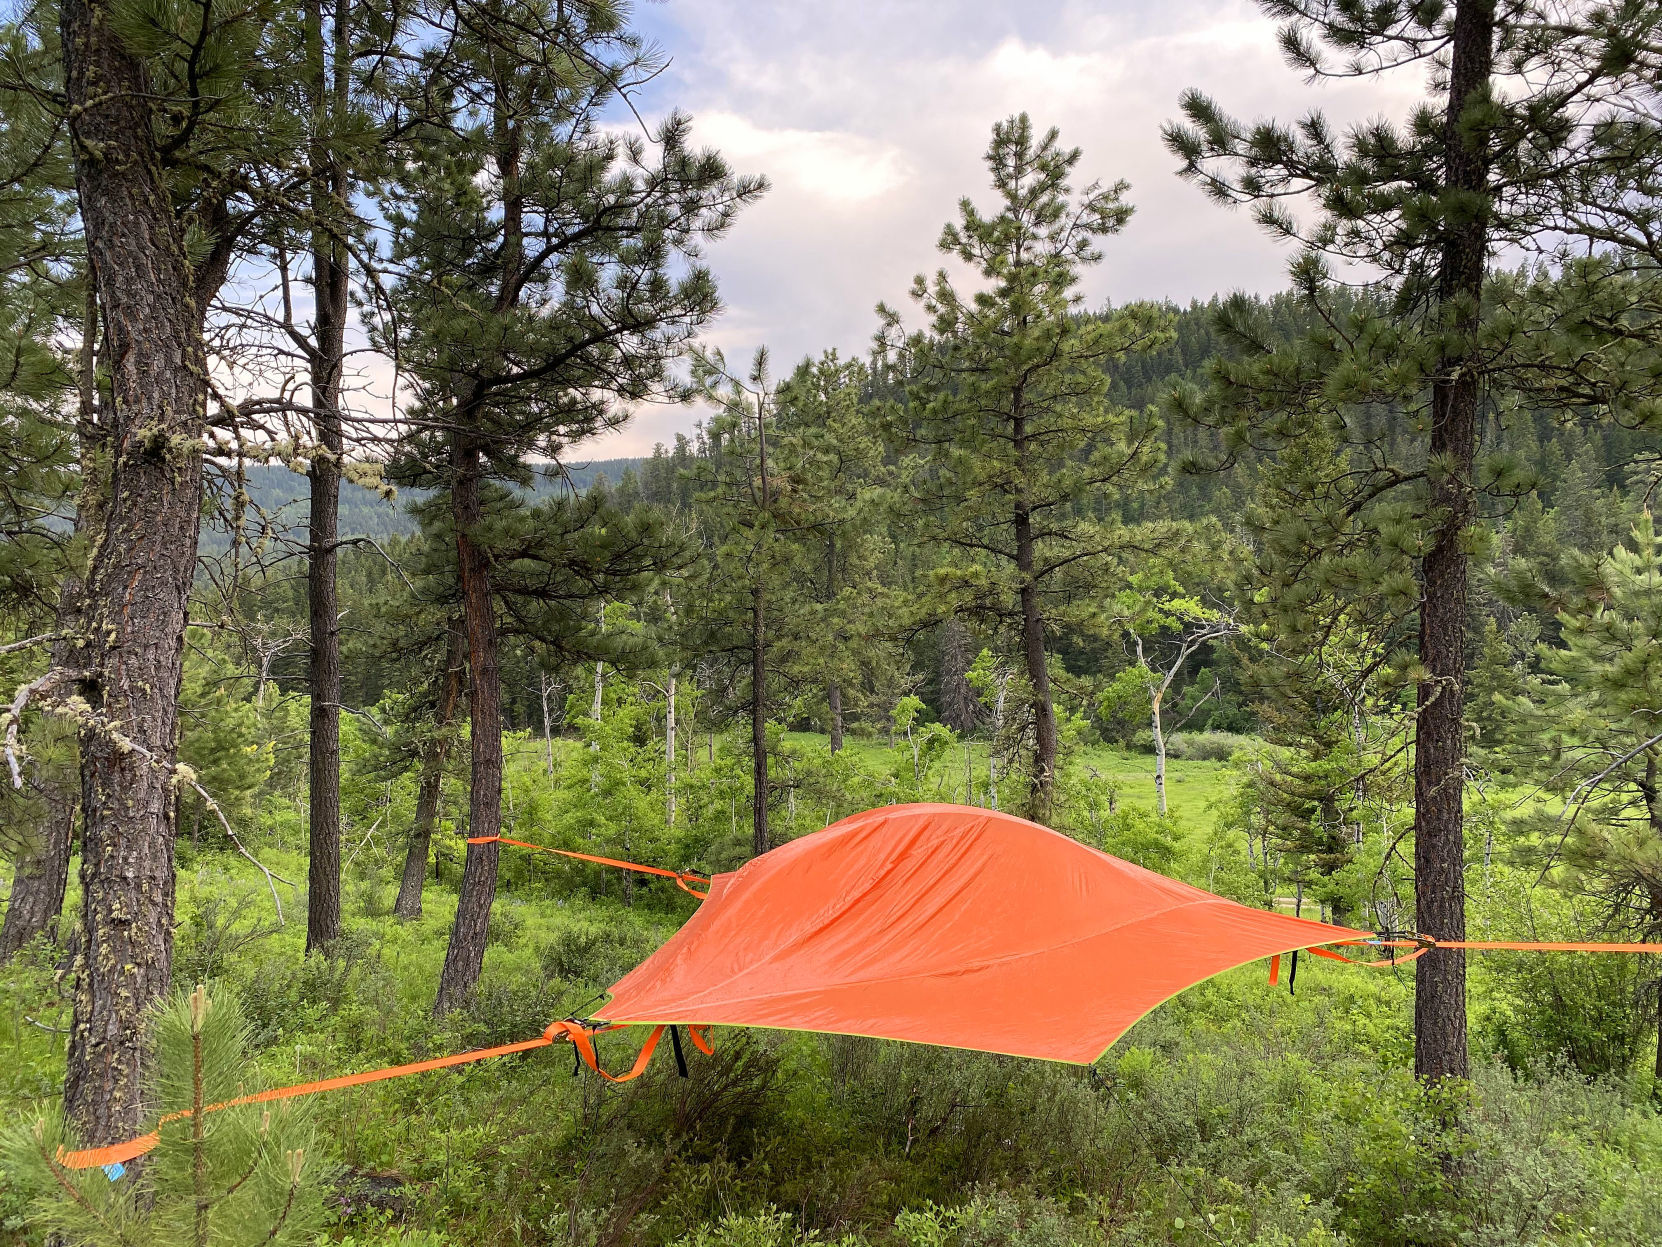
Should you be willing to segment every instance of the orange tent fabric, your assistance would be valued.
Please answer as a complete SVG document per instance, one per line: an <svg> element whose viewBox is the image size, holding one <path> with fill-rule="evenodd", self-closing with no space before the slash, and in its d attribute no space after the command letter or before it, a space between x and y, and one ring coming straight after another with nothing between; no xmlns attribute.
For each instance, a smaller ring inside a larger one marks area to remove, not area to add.
<svg viewBox="0 0 1662 1247"><path fill-rule="evenodd" d="M689 922L655 954L615 984L602 1015L608 1022L722 1024L854 1034L1090 1064L1143 1015L1181 990L1231 967L1308 946L1366 938L1367 933L1251 908L1106 855L1032 822L994 811L943 804L913 804L867 811L782 846L711 882L709 896Z"/></svg>

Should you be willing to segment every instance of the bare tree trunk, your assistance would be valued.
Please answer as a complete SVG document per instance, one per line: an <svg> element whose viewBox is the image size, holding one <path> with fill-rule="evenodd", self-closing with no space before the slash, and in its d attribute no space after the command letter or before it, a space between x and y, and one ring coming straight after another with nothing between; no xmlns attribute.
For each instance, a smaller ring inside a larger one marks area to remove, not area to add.
<svg viewBox="0 0 1662 1247"><path fill-rule="evenodd" d="M468 651L472 759L469 810L469 837L493 837L500 834L503 761L498 646L488 562L488 556L475 542L482 518L481 494L482 468L479 449L455 435L453 505ZM459 1005L478 981L485 953L489 918L498 879L499 844L468 844L455 919L435 1003L435 1013L442 1014Z"/></svg>
<svg viewBox="0 0 1662 1247"><path fill-rule="evenodd" d="M407 847L398 896L394 908L395 916L408 920L420 919L423 911L423 892L432 834L436 824L442 791L443 771L450 743L450 728L460 700L466 657L465 635L461 627L453 626L449 634L446 663L435 713L435 734L423 753L414 821Z"/></svg>
<svg viewBox="0 0 1662 1247"><path fill-rule="evenodd" d="M1489 88L1493 57L1493 0L1459 0L1454 21L1446 134L1448 141L1445 196L1460 201L1467 222L1451 229L1440 258L1439 305L1449 330L1439 379L1433 384L1430 440L1431 502L1441 521L1424 561L1418 649L1427 675L1419 687L1415 758L1415 874L1417 926L1436 939L1463 940L1466 934L1463 831L1465 651L1468 561L1466 531L1473 513L1472 495L1480 380L1469 362L1475 347L1487 255L1487 210L1473 211L1466 201L1486 202L1489 177L1487 139L1461 123L1464 111ZM1422 958L1415 979L1415 1072L1423 1080L1464 1079L1469 1075L1464 952L1436 949Z"/></svg>
<svg viewBox="0 0 1662 1247"><path fill-rule="evenodd" d="M542 698L542 744L543 760L548 769L548 775L553 775L553 715L548 710L548 693L563 692L566 684L557 680L550 680L547 672L537 672L538 692Z"/></svg>
<svg viewBox="0 0 1662 1247"><path fill-rule="evenodd" d="M331 55L325 56L322 0L308 0L304 17L313 117L311 206L314 220L311 242L315 337L310 354L312 420L319 448L311 460L308 538L309 694L309 827L307 952L322 951L339 938L341 929L341 847L339 709L342 687L337 596L338 505L344 445L340 407L348 297L348 261L344 241L328 226L346 192L344 172L325 139L331 112L344 112L347 66L345 3L341 3L335 15Z"/></svg>
<svg viewBox="0 0 1662 1247"><path fill-rule="evenodd" d="M1003 731L1008 680L1008 674L1001 672L996 674L997 686L994 709L994 736L989 748L989 807L995 810L1000 809L998 790L998 753L999 741Z"/></svg>
<svg viewBox="0 0 1662 1247"><path fill-rule="evenodd" d="M174 909L173 780L187 602L197 545L208 374L193 278L154 144L153 111L158 105L139 60L125 47L107 0L62 0L60 12L64 83L81 219L107 327L111 403L104 445L109 482L88 572L77 690L90 711L80 735L84 819L81 936L65 1084L66 1108L90 1145L110 1144L141 1132L145 1014L170 983Z"/></svg>
<svg viewBox="0 0 1662 1247"><path fill-rule="evenodd" d="M591 719L597 723L601 720L603 712L603 702L604 686L603 663L597 659L595 664L591 713ZM606 620L606 606L602 600L599 609L599 631L604 635ZM600 748L597 740L591 747L595 749Z"/></svg>
<svg viewBox="0 0 1662 1247"><path fill-rule="evenodd" d="M1158 813L1163 817L1168 813L1166 786L1166 769L1167 755L1162 710L1164 687L1156 689L1151 699L1151 724L1156 760L1155 783Z"/></svg>
<svg viewBox="0 0 1662 1247"><path fill-rule="evenodd" d="M973 660L969 652L970 640L967 629L955 615L944 621L941 631L940 696L942 721L957 732L966 733L974 729L977 724L979 707L975 692L966 676Z"/></svg>

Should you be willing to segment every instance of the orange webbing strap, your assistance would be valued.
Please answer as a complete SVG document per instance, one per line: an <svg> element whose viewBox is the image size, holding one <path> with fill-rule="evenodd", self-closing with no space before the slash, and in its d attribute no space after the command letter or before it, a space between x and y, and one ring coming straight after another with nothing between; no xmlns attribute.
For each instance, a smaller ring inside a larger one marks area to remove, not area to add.
<svg viewBox="0 0 1662 1247"><path fill-rule="evenodd" d="M639 1077L645 1070L665 1030L665 1025L661 1024L654 1027L639 1052L636 1061L629 1071L620 1075L613 1075L600 1067L593 1039L594 1030L574 1021L560 1021L551 1025L546 1033L551 1036L557 1033L562 1034L573 1043L584 1063L603 1078L614 1083L623 1083ZM612 1030L621 1027L611 1026L599 1029Z"/></svg>
<svg viewBox="0 0 1662 1247"><path fill-rule="evenodd" d="M1662 943L1531 942L1513 941L1447 941L1422 936L1411 939L1351 941L1343 943L1338 947L1412 948L1412 953L1375 960L1364 960L1352 958L1323 947L1310 947L1303 950L1316 956L1371 968L1387 968L1413 962L1434 949L1453 949L1477 951L1518 951L1593 952L1662 955ZM1280 956L1271 957L1270 985L1277 982Z"/></svg>
<svg viewBox="0 0 1662 1247"><path fill-rule="evenodd" d="M465 843L472 844L500 843L563 856L596 864L645 873L672 879L684 891L700 899L707 897L708 893L697 891L688 884L708 885L709 879L692 872L682 872L575 851L553 848L499 836L469 838Z"/></svg>
<svg viewBox="0 0 1662 1247"><path fill-rule="evenodd" d="M204 1113L250 1104L275 1101L415 1074L551 1045L555 1040L546 1033L536 1039L323 1080L272 1089L205 1106ZM159 1141L159 1126L191 1117L189 1109L164 1115L158 1122L158 1129L138 1138L103 1147L61 1153L56 1159L67 1168L87 1168L128 1161L153 1149Z"/></svg>
<svg viewBox="0 0 1662 1247"><path fill-rule="evenodd" d="M1304 950L1312 955L1370 968L1387 968L1412 962L1425 955L1432 947L1425 945L1411 945L1406 942L1393 942L1382 946L1399 947L1415 947L1415 951L1404 956L1393 956L1377 960L1364 960L1347 957L1339 953L1320 947L1311 947Z"/></svg>
<svg viewBox="0 0 1662 1247"><path fill-rule="evenodd" d="M1526 942L1452 941L1433 941L1433 947L1472 950L1497 950L1595 952L1662 955L1662 944L1640 943Z"/></svg>
<svg viewBox="0 0 1662 1247"><path fill-rule="evenodd" d="M592 1036L596 1033L624 1028L620 1025L589 1026L574 1020L556 1021L535 1039L328 1079L266 1090L205 1106L204 1113L256 1103L263 1103L376 1082L545 1047L564 1040L573 1043L585 1065L615 1084L629 1081L642 1075L665 1029L663 1025L656 1026L643 1045L631 1070L623 1075L613 1075L600 1068ZM191 1117L190 1110L179 1110L159 1118L157 1130L125 1142L77 1151L60 1151L55 1160L68 1169L82 1169L125 1163L152 1150L160 1141L160 1126ZM704 1027L687 1027L700 1051L713 1055Z"/></svg>

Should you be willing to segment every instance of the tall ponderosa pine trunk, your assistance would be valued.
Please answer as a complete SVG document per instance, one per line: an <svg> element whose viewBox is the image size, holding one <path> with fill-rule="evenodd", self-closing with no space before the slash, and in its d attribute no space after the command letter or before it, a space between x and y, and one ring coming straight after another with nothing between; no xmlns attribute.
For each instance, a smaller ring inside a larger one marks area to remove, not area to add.
<svg viewBox="0 0 1662 1247"><path fill-rule="evenodd" d="M331 53L325 57L322 0L308 0L305 21L313 110L312 251L315 335L310 361L312 418L319 447L311 462L308 540L309 688L309 835L307 952L323 950L340 937L341 848L339 715L341 678L337 591L338 505L344 445L340 407L348 297L348 262L344 240L330 226L346 193L344 169L326 141L330 118L344 115L347 89L346 4L339 4L334 19Z"/></svg>
<svg viewBox="0 0 1662 1247"><path fill-rule="evenodd" d="M173 779L187 602L197 545L207 378L200 316L192 291L192 276L152 136L156 103L140 61L125 47L108 0L62 0L60 11L64 75L80 214L105 317L111 400L104 444L108 467L105 507L88 570L78 690L90 709L80 740L84 818L81 939L65 1084L66 1107L89 1144L110 1143L140 1133L145 1020L149 1006L169 988L174 910Z"/></svg>
<svg viewBox="0 0 1662 1247"><path fill-rule="evenodd" d="M769 785L766 728L765 680L766 674L766 622L764 589L759 579L752 586L751 655L752 659L751 738L753 769L753 853L758 857L771 848L768 814Z"/></svg>
<svg viewBox="0 0 1662 1247"><path fill-rule="evenodd" d="M503 759L498 646L488 555L478 543L483 516L481 496L482 466L480 449L463 434L454 435L452 498L468 655L471 752L469 815L469 837L494 837L500 834ZM455 919L437 993L435 1012L441 1014L459 1005L475 985L482 970L490 913L497 885L499 844L468 844Z"/></svg>
<svg viewBox="0 0 1662 1247"><path fill-rule="evenodd" d="M834 678L828 683L827 694L829 721L830 752L834 754L842 749L844 744L843 700L841 683ZM836 532L832 530L827 543L826 602L834 605L838 593Z"/></svg>
<svg viewBox="0 0 1662 1247"><path fill-rule="evenodd" d="M759 856L770 850L771 844L768 816L769 781L766 730L766 609L764 584L767 562L765 546L769 537L767 522L771 507L765 420L767 401L759 389L756 412L760 499L761 548L756 551L758 565L752 587L751 656L752 660L751 739L753 762L753 854Z"/></svg>
<svg viewBox="0 0 1662 1247"><path fill-rule="evenodd" d="M1035 546L1031 515L1024 499L1018 498L1014 511L1015 561L1020 584L1019 601L1022 650L1031 688L1031 711L1035 735L1034 769L1030 782L1026 816L1036 822L1047 823L1052 811L1058 739L1044 637L1044 623L1038 601L1038 589L1035 577ZM1019 416L1014 423L1016 455L1021 469L1025 469L1024 423Z"/></svg>
<svg viewBox="0 0 1662 1247"><path fill-rule="evenodd" d="M1441 521L1424 561L1418 649L1428 677L1419 687L1415 764L1415 866L1417 927L1438 939L1462 940L1466 934L1463 866L1464 704L1468 561L1465 531L1473 516L1473 477L1480 397L1478 376L1470 361L1475 351L1487 257L1488 139L1467 112L1489 87L1493 61L1493 0L1461 0L1454 20L1449 90L1445 197L1458 215L1441 250L1437 296L1448 337L1431 397L1431 499ZM1465 1078L1469 1075L1464 953L1434 950L1420 961L1415 978L1415 1070L1421 1079Z"/></svg>
<svg viewBox="0 0 1662 1247"><path fill-rule="evenodd" d="M471 756L469 808L469 837L494 837L500 833L503 760L499 658L489 553L482 547L484 448L470 431L485 421L483 384L477 384L457 405L451 443L451 501L468 657ZM442 1014L459 1005L472 990L481 974L498 877L499 844L468 844L457 910L435 1003L435 1013ZM495 162L503 203L501 265L496 312L505 313L518 303L524 258L524 197L521 185L522 138L519 127L499 93L492 112Z"/></svg>
<svg viewBox="0 0 1662 1247"><path fill-rule="evenodd" d="M434 716L435 734L423 749L415 815L406 851L399 892L394 907L395 916L408 920L420 919L423 911L423 892L433 830L436 824L442 788L443 773L450 742L449 729L459 704L466 659L466 638L461 626L453 625L449 633L446 662Z"/></svg>

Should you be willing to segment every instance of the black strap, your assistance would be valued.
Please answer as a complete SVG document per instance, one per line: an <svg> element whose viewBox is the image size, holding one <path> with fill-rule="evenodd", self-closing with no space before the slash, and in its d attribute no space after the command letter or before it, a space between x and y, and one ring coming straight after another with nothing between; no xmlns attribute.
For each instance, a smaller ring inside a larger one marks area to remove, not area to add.
<svg viewBox="0 0 1662 1247"><path fill-rule="evenodd" d="M669 1030L673 1050L678 1070L679 1076L684 1079L690 1077L687 1063L679 1036L678 1028L672 1025Z"/></svg>
<svg viewBox="0 0 1662 1247"><path fill-rule="evenodd" d="M1290 995L1294 994L1294 987L1298 966L1298 962L1299 950L1295 949L1292 953L1288 979L1289 991Z"/></svg>

